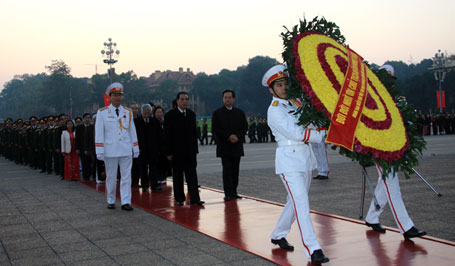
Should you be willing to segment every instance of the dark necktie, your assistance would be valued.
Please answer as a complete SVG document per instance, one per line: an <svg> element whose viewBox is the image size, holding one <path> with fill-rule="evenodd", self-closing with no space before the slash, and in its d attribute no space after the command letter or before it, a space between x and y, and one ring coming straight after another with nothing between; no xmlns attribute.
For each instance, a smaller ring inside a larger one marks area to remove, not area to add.
<svg viewBox="0 0 455 266"><path fill-rule="evenodd" d="M115 111L117 115L118 117L119 115L119 109L117 108L116 107Z"/></svg>
<svg viewBox="0 0 455 266"><path fill-rule="evenodd" d="M186 109L183 113L183 114L186 118Z"/></svg>
<svg viewBox="0 0 455 266"><path fill-rule="evenodd" d="M145 120L146 125L147 123L148 125L149 120L147 117Z"/></svg>

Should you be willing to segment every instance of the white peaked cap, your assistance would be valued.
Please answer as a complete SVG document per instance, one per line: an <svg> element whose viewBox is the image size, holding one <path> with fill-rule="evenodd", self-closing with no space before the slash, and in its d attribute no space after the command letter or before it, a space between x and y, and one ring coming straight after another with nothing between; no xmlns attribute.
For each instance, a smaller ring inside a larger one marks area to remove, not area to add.
<svg viewBox="0 0 455 266"><path fill-rule="evenodd" d="M262 85L266 87L270 87L270 84L274 81L280 79L289 77L288 76L286 72L285 73L286 68L285 66L280 64L281 65L276 65L270 68L264 75L262 79Z"/></svg>
<svg viewBox="0 0 455 266"><path fill-rule="evenodd" d="M394 70L393 66L389 65L390 64L386 64L384 65L379 68L380 70L383 69L387 71L390 75L394 76Z"/></svg>

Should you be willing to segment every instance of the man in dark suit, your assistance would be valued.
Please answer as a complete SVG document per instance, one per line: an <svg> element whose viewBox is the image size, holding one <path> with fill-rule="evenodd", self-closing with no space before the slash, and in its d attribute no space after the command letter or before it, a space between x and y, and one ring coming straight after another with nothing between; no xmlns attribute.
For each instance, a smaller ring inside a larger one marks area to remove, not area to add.
<svg viewBox="0 0 455 266"><path fill-rule="evenodd" d="M92 175L95 180L95 160L96 156L95 151L95 146L94 125L91 124L91 114L85 113L83 116L83 124L76 127L76 149L79 155L82 165L82 176L84 181L89 181Z"/></svg>
<svg viewBox="0 0 455 266"><path fill-rule="evenodd" d="M237 190L239 179L239 171L240 157L244 156L243 143L244 136L248 129L248 124L246 120L245 113L240 109L234 107L233 104L235 101L235 92L231 90L226 90L222 92L224 106L218 109L213 113L212 120L212 128L217 140L217 145L216 156L221 157L223 169L223 186L225 194L224 200L228 201L232 199L240 199L241 197L237 194Z"/></svg>
<svg viewBox="0 0 455 266"><path fill-rule="evenodd" d="M160 152L162 149L162 136L160 123L156 118L152 117L152 108L150 104L144 104L141 108L142 115L134 119L138 139L140 154L138 159L139 171L140 171L142 191L147 193L149 186L153 192L163 191L162 190L158 183L157 166Z"/></svg>
<svg viewBox="0 0 455 266"><path fill-rule="evenodd" d="M198 188L198 183L196 169L197 163L196 156L198 152L196 121L196 114L187 108L189 103L189 97L187 92L182 91L177 94L176 100L177 102L177 108L172 109L165 115L164 122L165 141L166 153L168 160L172 160L173 174L173 183L174 195L177 205L182 206L185 200L183 174L185 174L187 184L190 197L191 204L200 205L205 204L200 199Z"/></svg>

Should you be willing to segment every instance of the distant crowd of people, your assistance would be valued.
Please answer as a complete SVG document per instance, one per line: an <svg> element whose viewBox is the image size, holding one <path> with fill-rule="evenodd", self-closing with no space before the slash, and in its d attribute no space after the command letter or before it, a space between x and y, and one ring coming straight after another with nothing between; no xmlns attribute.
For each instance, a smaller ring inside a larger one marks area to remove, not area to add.
<svg viewBox="0 0 455 266"><path fill-rule="evenodd" d="M421 134L425 136L432 135L438 135L455 134L455 114L441 113L443 114L432 114L418 115L417 123L418 125L418 129Z"/></svg>

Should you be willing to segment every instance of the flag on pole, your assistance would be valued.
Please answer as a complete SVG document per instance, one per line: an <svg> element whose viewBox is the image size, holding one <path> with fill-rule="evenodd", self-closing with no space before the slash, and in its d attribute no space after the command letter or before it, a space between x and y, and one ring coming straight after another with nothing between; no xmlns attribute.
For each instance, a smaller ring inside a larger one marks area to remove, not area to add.
<svg viewBox="0 0 455 266"><path fill-rule="evenodd" d="M445 91L441 91L441 96L439 91L436 91L437 101L437 108L444 108L442 109L446 108L445 101ZM442 96L442 100L441 98Z"/></svg>

